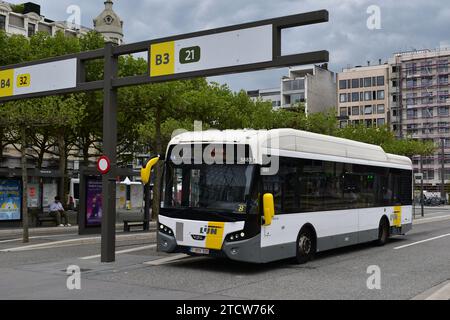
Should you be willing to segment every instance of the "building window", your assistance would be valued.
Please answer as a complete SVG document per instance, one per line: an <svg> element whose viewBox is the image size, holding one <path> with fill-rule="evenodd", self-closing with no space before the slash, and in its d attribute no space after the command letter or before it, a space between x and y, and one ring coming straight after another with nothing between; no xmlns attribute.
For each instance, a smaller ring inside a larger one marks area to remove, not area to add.
<svg viewBox="0 0 450 320"><path fill-rule="evenodd" d="M372 86L372 81L370 80L372 80L369 76L368 78L364 78L364 87L368 87Z"/></svg>
<svg viewBox="0 0 450 320"><path fill-rule="evenodd" d="M370 98L372 98L371 91L365 91L364 94L364 101L369 101L373 100Z"/></svg>
<svg viewBox="0 0 450 320"><path fill-rule="evenodd" d="M348 123L347 121L340 121L340 128L344 128L347 127Z"/></svg>
<svg viewBox="0 0 450 320"><path fill-rule="evenodd" d="M398 72L398 67L396 66L392 66L392 73L394 73Z"/></svg>
<svg viewBox="0 0 450 320"><path fill-rule="evenodd" d="M412 106L416 105L416 98L417 94L415 93L407 93L406 96L406 100L407 108L410 108L408 107Z"/></svg>
<svg viewBox="0 0 450 320"><path fill-rule="evenodd" d="M339 83L339 89L347 89L347 81L345 80L340 80Z"/></svg>
<svg viewBox="0 0 450 320"><path fill-rule="evenodd" d="M364 107L364 114L369 115L367 114L372 114L373 110L373 109L372 105L368 105Z"/></svg>
<svg viewBox="0 0 450 320"><path fill-rule="evenodd" d="M352 102L356 102L359 101L359 94L358 92L354 92L353 94L352 92Z"/></svg>
<svg viewBox="0 0 450 320"><path fill-rule="evenodd" d="M385 124L385 120L384 118L381 118L377 119L377 126L379 127L384 125Z"/></svg>
<svg viewBox="0 0 450 320"><path fill-rule="evenodd" d="M359 79L352 79L352 88L359 88Z"/></svg>
<svg viewBox="0 0 450 320"><path fill-rule="evenodd" d="M377 92L377 100L384 100L385 98L385 92L384 90L380 90L378 91Z"/></svg>
<svg viewBox="0 0 450 320"><path fill-rule="evenodd" d="M36 30L36 25L31 23L28 23L28 37L32 37L35 34Z"/></svg>
<svg viewBox="0 0 450 320"><path fill-rule="evenodd" d="M438 72L441 73L447 73L448 71L448 60L439 60L438 63Z"/></svg>
<svg viewBox="0 0 450 320"><path fill-rule="evenodd" d="M416 63L407 63L406 65L406 69L407 75L413 75L415 74L417 70L416 67Z"/></svg>
<svg viewBox="0 0 450 320"><path fill-rule="evenodd" d="M377 113L380 114L384 114L385 112L385 105L383 104L378 104L377 107Z"/></svg>
<svg viewBox="0 0 450 320"><path fill-rule="evenodd" d="M422 74L431 74L432 72L432 63L434 63L430 60L423 62L422 65L422 70L421 68Z"/></svg>
<svg viewBox="0 0 450 320"><path fill-rule="evenodd" d="M448 79L448 75L444 75L446 76L439 76L439 80L438 80L440 85L447 85L449 83Z"/></svg>
<svg viewBox="0 0 450 320"><path fill-rule="evenodd" d="M417 109L409 109L411 110L407 110L407 119L413 119L417 118L417 114L418 115Z"/></svg>
<svg viewBox="0 0 450 320"><path fill-rule="evenodd" d="M366 119L365 122L367 128L368 126L368 128L373 126L372 121L372 119Z"/></svg>
<svg viewBox="0 0 450 320"><path fill-rule="evenodd" d="M344 103L347 102L347 94L340 94L340 103Z"/></svg>
<svg viewBox="0 0 450 320"><path fill-rule="evenodd" d="M6 30L6 16L2 15L0 15L0 30Z"/></svg>
<svg viewBox="0 0 450 320"><path fill-rule="evenodd" d="M343 117L347 116L347 108L345 107L341 107L340 110L340 116Z"/></svg>
<svg viewBox="0 0 450 320"><path fill-rule="evenodd" d="M358 106L354 106L353 108L352 106L352 115L359 115L359 108Z"/></svg>
<svg viewBox="0 0 450 320"><path fill-rule="evenodd" d="M433 94L430 92L422 92L422 104L429 104L433 103Z"/></svg>
<svg viewBox="0 0 450 320"><path fill-rule="evenodd" d="M428 87L432 85L432 77L424 77L422 78L421 79L421 86L424 87Z"/></svg>
<svg viewBox="0 0 450 320"><path fill-rule="evenodd" d="M417 79L407 79L406 83L406 87L409 88L413 88L417 86Z"/></svg>
<svg viewBox="0 0 450 320"><path fill-rule="evenodd" d="M393 96L393 102L397 102L398 101L398 97L395 93Z"/></svg>
<svg viewBox="0 0 450 320"><path fill-rule="evenodd" d="M449 98L449 91L447 90L443 91L438 91L439 101L441 103L446 103Z"/></svg>
<svg viewBox="0 0 450 320"><path fill-rule="evenodd" d="M377 79L377 85L380 86L384 86L385 84L385 77L383 76L378 76Z"/></svg>
<svg viewBox="0 0 450 320"><path fill-rule="evenodd" d="M439 107L438 110L438 115L441 116L448 116L449 114L449 107L445 106L447 107Z"/></svg>
<svg viewBox="0 0 450 320"><path fill-rule="evenodd" d="M398 81L397 80L393 80L392 83L392 85L395 89L398 85Z"/></svg>
<svg viewBox="0 0 450 320"><path fill-rule="evenodd" d="M422 109L422 117L425 118L432 118L433 116L433 108L424 108L426 109Z"/></svg>

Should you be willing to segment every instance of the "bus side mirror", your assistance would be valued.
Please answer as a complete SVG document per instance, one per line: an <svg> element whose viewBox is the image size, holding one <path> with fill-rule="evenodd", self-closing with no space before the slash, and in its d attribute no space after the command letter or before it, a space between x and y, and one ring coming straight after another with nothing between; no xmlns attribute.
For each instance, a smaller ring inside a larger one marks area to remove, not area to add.
<svg viewBox="0 0 450 320"><path fill-rule="evenodd" d="M273 194L269 193L267 193L263 195L263 202L264 222L264 226L268 226L271 225L273 216L275 215L274 199Z"/></svg>
<svg viewBox="0 0 450 320"><path fill-rule="evenodd" d="M154 165L159 161L159 157L155 157L148 161L148 162L141 170L141 179L143 184L145 185L148 183L149 183L151 175L151 170Z"/></svg>

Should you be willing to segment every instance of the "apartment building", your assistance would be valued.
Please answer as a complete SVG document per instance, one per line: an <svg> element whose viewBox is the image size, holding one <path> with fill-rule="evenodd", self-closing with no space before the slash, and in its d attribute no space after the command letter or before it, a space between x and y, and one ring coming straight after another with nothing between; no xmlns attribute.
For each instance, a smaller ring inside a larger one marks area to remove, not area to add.
<svg viewBox="0 0 450 320"><path fill-rule="evenodd" d="M270 89L259 89L247 92L248 96L254 101L259 100L272 103L272 108L277 109L281 107L281 90L278 88L272 88Z"/></svg>
<svg viewBox="0 0 450 320"><path fill-rule="evenodd" d="M382 65L380 60L378 65L359 66L343 69L343 71L337 74L337 86L338 99L337 110L340 127L344 127L348 125L356 125L363 124L367 126L381 126L389 123L389 67L387 63Z"/></svg>
<svg viewBox="0 0 450 320"><path fill-rule="evenodd" d="M392 109L391 121L393 130L399 138L410 137L416 139L432 141L438 146L444 145L444 156L440 147L433 156L422 159L423 172L425 185L428 190L438 191L442 180L441 172L443 160L445 172L444 177L446 184L450 182L450 103L449 94L450 90L449 71L450 49L439 49L435 50L425 50L406 52L396 54L389 60L390 70L390 101ZM412 160L416 171L420 171L420 159L416 157Z"/></svg>
<svg viewBox="0 0 450 320"><path fill-rule="evenodd" d="M295 67L289 68L289 74L281 79L281 83L280 88L270 89L264 89L248 91L248 95L254 99L260 99L272 102L273 108L291 108L296 106L300 103L304 104L306 114L311 113L323 112L329 109L335 108L336 104L336 85L335 74L327 69L327 65L318 66L315 65L307 67Z"/></svg>

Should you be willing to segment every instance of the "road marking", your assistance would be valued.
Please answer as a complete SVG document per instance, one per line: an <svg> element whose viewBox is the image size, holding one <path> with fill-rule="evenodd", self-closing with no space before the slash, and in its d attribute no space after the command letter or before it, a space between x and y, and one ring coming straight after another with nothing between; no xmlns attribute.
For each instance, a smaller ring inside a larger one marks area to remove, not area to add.
<svg viewBox="0 0 450 320"><path fill-rule="evenodd" d="M59 237L70 236L74 236L79 235L76 233L72 233L74 234L64 234L52 235L38 236L34 236L28 238L30 239L35 239L48 238ZM21 238L10 239L6 240L0 240L0 243L7 243L11 242L22 241L23 240L22 236Z"/></svg>
<svg viewBox="0 0 450 320"><path fill-rule="evenodd" d="M121 254L126 253L139 251L149 249L154 248L158 245L155 244L151 244L153 245L149 245L138 247L132 248L118 251L114 252L117 254ZM97 255L82 257L78 259L85 260L87 260L99 258L102 256L99 254Z"/></svg>
<svg viewBox="0 0 450 320"><path fill-rule="evenodd" d="M437 221L441 221L450 220L450 215L444 215L446 216L441 216L425 218L422 218L415 220L413 224L422 224Z"/></svg>
<svg viewBox="0 0 450 320"><path fill-rule="evenodd" d="M393 250L401 249L412 246L418 244L431 241L434 240L442 238L449 236L450 236L450 232L449 234L446 234L439 236L427 239L415 242L405 245L393 248L395 249Z"/></svg>
<svg viewBox="0 0 450 320"><path fill-rule="evenodd" d="M43 243L39 244L29 245L18 247L9 248L0 250L0 252L15 252L31 250L44 249L53 248L62 246L73 245L92 244L92 241L101 239L100 235L93 237L87 237L72 239L57 241ZM134 238L146 238L150 235L147 233L141 233L137 234L117 235L116 238L118 239L129 238L133 237Z"/></svg>
<svg viewBox="0 0 450 320"><path fill-rule="evenodd" d="M187 258L198 258L196 257L192 257L188 255L184 254L176 254L178 255L174 255L166 257L159 259L154 260L145 262L142 264L148 265L157 266L181 260L185 260Z"/></svg>

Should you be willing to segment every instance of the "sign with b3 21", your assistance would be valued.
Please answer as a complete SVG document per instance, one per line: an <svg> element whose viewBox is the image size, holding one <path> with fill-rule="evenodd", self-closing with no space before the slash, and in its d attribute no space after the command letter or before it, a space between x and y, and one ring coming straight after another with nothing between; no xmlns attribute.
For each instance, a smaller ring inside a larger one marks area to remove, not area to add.
<svg viewBox="0 0 450 320"><path fill-rule="evenodd" d="M70 59L33 65L25 67L20 67L12 69L0 70L0 98L34 93L64 89L75 88L77 83L76 75L77 73L77 60L75 57L74 59Z"/></svg>
<svg viewBox="0 0 450 320"><path fill-rule="evenodd" d="M273 58L273 39L272 35L273 29L272 25L266 25L255 27L195 37L190 38L151 44L150 49L150 77L164 76L206 70L258 63L271 61Z"/></svg>

